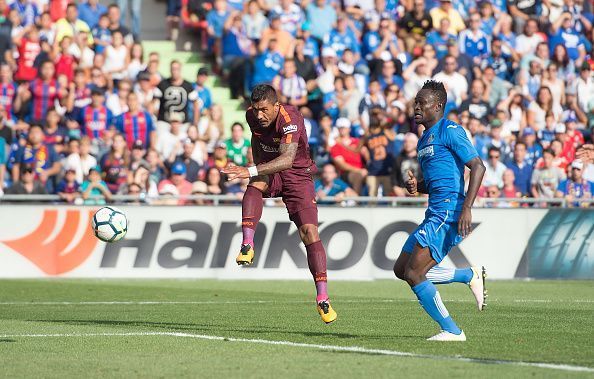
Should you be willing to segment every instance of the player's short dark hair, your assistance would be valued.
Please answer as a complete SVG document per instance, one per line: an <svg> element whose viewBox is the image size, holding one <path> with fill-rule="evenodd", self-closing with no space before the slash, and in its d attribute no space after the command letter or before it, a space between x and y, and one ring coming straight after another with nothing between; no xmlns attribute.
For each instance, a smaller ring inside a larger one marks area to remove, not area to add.
<svg viewBox="0 0 594 379"><path fill-rule="evenodd" d="M447 92L442 82L431 80L426 80L422 88L422 89L431 91L444 109L447 101Z"/></svg>
<svg viewBox="0 0 594 379"><path fill-rule="evenodd" d="M258 84L253 90L251 96L251 103L257 103L265 100L274 105L278 100L277 94L275 89L271 85L265 84Z"/></svg>

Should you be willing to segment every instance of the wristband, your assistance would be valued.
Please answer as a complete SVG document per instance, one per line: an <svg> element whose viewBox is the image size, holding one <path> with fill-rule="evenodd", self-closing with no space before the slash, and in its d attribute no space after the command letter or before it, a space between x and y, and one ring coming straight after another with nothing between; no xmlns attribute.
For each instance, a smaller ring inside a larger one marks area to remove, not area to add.
<svg viewBox="0 0 594 379"><path fill-rule="evenodd" d="M248 170L250 177L254 177L259 175L258 174L257 166L252 166L248 167Z"/></svg>

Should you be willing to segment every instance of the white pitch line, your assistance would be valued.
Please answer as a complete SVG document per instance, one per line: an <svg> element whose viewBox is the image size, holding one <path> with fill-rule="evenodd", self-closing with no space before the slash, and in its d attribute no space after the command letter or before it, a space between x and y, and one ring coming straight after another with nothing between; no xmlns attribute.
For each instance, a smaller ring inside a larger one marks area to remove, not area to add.
<svg viewBox="0 0 594 379"><path fill-rule="evenodd" d="M234 304L238 305L247 304L306 304L312 302L304 300L289 300L285 301L279 300L247 300L243 301L42 301L38 302L34 301L30 302L17 301L13 302L0 302L0 306L4 305L29 306L36 306L43 305L47 306L78 305L148 305L221 305ZM559 299L554 300L546 299L515 299L511 300L489 299L488 303L498 302L501 303L511 302L518 303L585 303L587 304L594 303L594 300L584 299L565 300ZM361 300L336 300L336 303L390 303L419 302L415 299L363 299ZM473 299L445 299L446 303L458 303L476 302Z"/></svg>
<svg viewBox="0 0 594 379"><path fill-rule="evenodd" d="M428 359L464 362L469 363L520 366L576 372L583 372L594 373L594 368L562 364L505 360L471 358L459 356L445 356L422 354L381 349L374 349L356 346L343 346L300 343L288 341L238 338L176 332L124 332L122 333L83 333L61 334L32 334L0 335L0 339L15 338L52 338L81 337L122 337L145 336L164 336L219 341L297 347L321 350L351 352L356 353Z"/></svg>

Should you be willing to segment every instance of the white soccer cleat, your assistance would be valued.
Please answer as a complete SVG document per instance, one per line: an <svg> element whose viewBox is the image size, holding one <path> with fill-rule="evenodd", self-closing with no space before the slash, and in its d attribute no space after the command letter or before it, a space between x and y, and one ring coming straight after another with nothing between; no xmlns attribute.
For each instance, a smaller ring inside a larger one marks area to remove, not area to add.
<svg viewBox="0 0 594 379"><path fill-rule="evenodd" d="M487 292L485 284L485 279L487 275L484 266L482 267L471 267L473 273L473 277L469 283L469 286L476 300L479 311L482 311L486 305Z"/></svg>
<svg viewBox="0 0 594 379"><path fill-rule="evenodd" d="M445 331L442 330L440 333L434 336L427 339L427 341L432 341L453 342L462 342L466 341L466 337L463 331L462 331L460 335L458 335Z"/></svg>

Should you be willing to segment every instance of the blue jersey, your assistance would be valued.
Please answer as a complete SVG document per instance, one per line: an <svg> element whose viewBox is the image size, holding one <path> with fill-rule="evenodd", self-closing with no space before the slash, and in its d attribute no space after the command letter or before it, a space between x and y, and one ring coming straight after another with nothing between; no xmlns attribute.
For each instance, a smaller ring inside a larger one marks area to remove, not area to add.
<svg viewBox="0 0 594 379"><path fill-rule="evenodd" d="M360 51L359 47L359 43L354 33L348 28L344 34L339 33L339 30L334 29L324 38L324 46L332 47L336 52L338 57L341 58L344 50L349 49L356 54Z"/></svg>
<svg viewBox="0 0 594 379"><path fill-rule="evenodd" d="M461 211L465 197L464 188L464 174L465 164L474 158L478 157L478 153L468 138L463 128L459 125L447 119L441 119L437 124L425 131L418 143L417 149L418 153L418 159L422 172L426 189L429 195L429 211L436 212L448 210L453 211Z"/></svg>
<svg viewBox="0 0 594 379"><path fill-rule="evenodd" d="M267 83L270 84L274 78L281 70L284 63L284 57L277 52L267 50L255 58L254 65L254 71L252 79L252 86L259 84Z"/></svg>

